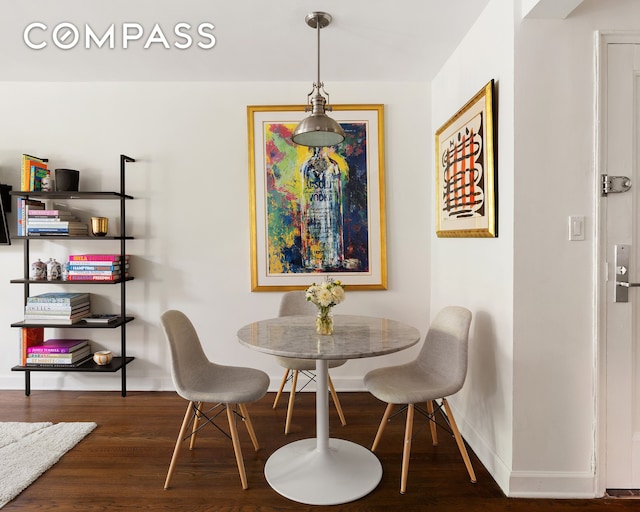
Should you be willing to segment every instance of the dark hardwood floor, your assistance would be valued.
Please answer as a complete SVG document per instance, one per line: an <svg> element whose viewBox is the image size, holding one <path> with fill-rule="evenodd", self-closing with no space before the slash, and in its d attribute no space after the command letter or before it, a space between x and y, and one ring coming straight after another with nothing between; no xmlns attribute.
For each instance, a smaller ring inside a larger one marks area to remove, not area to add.
<svg viewBox="0 0 640 512"><path fill-rule="evenodd" d="M0 421L95 421L99 426L48 471L4 508L2 512L23 511L265 511L305 511L309 510L360 511L404 510L536 512L541 511L583 512L600 511L639 510L640 500L612 498L586 500L509 499L505 496L471 451L470 455L479 482L472 484L452 438L440 429L440 445L432 447L428 428L420 430L417 416L406 495L399 494L401 457L404 417L396 417L388 426L377 453L384 469L382 481L371 494L355 502L332 506L309 506L293 502L275 493L266 482L263 473L264 463L271 453L288 441L314 436L315 396L309 392L298 396L291 433L284 436L286 402L282 401L277 410L272 410L273 392L249 408L261 448L260 452L254 452L244 426L239 427L249 486L249 490L242 490L230 441L216 430L209 428L200 432L195 450L191 452L184 446L169 491L162 488L186 403L173 392L131 392L124 398L117 392L67 392L34 390L29 398L20 391L0 391ZM330 402L331 434L370 447L385 406L367 393L340 393L348 425L341 427L334 409Z"/></svg>

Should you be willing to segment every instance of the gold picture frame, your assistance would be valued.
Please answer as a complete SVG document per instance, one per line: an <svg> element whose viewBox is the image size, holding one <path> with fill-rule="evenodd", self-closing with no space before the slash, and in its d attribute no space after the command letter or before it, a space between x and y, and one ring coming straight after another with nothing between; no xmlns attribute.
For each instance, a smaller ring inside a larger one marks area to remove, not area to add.
<svg viewBox="0 0 640 512"><path fill-rule="evenodd" d="M436 233L438 237L497 237L497 194L494 144L495 140L494 125L494 81L491 80L435 133L436 172Z"/></svg>
<svg viewBox="0 0 640 512"><path fill-rule="evenodd" d="M329 115L341 124L346 133L346 140L335 147L314 149L293 144L291 134L299 122L309 115L305 110L305 105L247 106L248 127L251 282L251 291L279 291L302 289L329 276L339 280L351 290L378 290L387 288L384 168L384 107L379 104L362 105L334 105ZM311 217L318 211L309 206L312 198L304 193L310 189L304 177L311 162L332 169L333 190L339 191L341 195L326 194L325 200L330 204L338 220L325 223L323 232L333 244L313 244L310 227Z"/></svg>

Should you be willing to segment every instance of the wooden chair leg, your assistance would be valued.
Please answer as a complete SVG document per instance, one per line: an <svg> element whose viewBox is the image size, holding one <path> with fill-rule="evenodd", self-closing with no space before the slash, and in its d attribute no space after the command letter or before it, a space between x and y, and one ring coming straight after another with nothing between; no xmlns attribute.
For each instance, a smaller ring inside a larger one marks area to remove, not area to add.
<svg viewBox="0 0 640 512"><path fill-rule="evenodd" d="M289 432L292 416L296 390L297 388L297 382L299 371L294 369L292 385L290 392L287 413L285 425L285 434L288 434Z"/></svg>
<svg viewBox="0 0 640 512"><path fill-rule="evenodd" d="M452 430L458 447L461 454L470 477L472 484L477 482L475 474L471 464L471 462L463 440L461 436L447 400L443 398L443 404Z"/></svg>
<svg viewBox="0 0 640 512"><path fill-rule="evenodd" d="M250 418L249 413L246 407L246 404L238 404L241 413L243 417L250 437L256 452L260 449L257 438Z"/></svg>
<svg viewBox="0 0 640 512"><path fill-rule="evenodd" d="M386 408L381 421L373 443L371 450L373 452L375 451L378 445L387 423L392 411L394 407L394 404L389 403Z"/></svg>
<svg viewBox="0 0 640 512"><path fill-rule="evenodd" d="M414 414L414 404L408 404L403 452L400 494L405 494L409 467L412 433L413 420Z"/></svg>
<svg viewBox="0 0 640 512"><path fill-rule="evenodd" d="M328 384L329 388L332 398L340 419L342 427L346 425L346 421L344 415L338 396L336 392L330 376L328 376Z"/></svg>
<svg viewBox="0 0 640 512"><path fill-rule="evenodd" d="M188 403L186 411L175 446L170 464L164 486L164 489L168 489L170 484L171 479L174 471L181 442L183 441L187 428L192 412L193 401Z"/></svg>
<svg viewBox="0 0 640 512"><path fill-rule="evenodd" d="M429 399L426 403L426 408L428 413L430 417L430 428L433 446L438 446L437 427L435 421L434 412L433 401Z"/></svg>
<svg viewBox="0 0 640 512"><path fill-rule="evenodd" d="M281 395L288 378L290 371L290 369L286 369L285 373L278 390L272 407L274 409L276 408Z"/></svg>
<svg viewBox="0 0 640 512"><path fill-rule="evenodd" d="M202 416L201 412L203 403L198 401L196 408L197 408L194 419L191 437L190 439L189 450L193 450L195 446L196 436L197 438L197 432L200 420Z"/></svg>
<svg viewBox="0 0 640 512"><path fill-rule="evenodd" d="M235 421L234 414L231 408L233 404L227 404L226 406L228 421L235 455L243 489L247 489L248 487L245 469L239 440Z"/></svg>

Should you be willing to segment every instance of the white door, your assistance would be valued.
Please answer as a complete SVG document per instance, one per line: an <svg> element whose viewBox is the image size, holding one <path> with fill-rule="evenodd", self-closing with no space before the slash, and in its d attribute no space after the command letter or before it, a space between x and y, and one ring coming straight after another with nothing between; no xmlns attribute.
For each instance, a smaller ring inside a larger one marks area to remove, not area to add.
<svg viewBox="0 0 640 512"><path fill-rule="evenodd" d="M617 272L631 283L640 283L640 224L638 217L638 199L640 195L640 174L638 170L640 154L640 34L631 37L617 38L612 36L601 48L603 67L600 77L606 87L601 88L604 105L600 127L602 131L601 172L613 176L625 176L631 178L631 188L628 192L610 193L600 201L601 248L607 263L606 298L601 308L604 318L604 345L601 349L599 362L603 371L605 393L603 407L605 411L605 433L602 438L605 444L604 474L599 474L605 489L640 489L640 346L638 342L640 322L640 287L626 288L618 286L615 281ZM629 264L616 266L616 245L620 255L629 254ZM628 302L621 301L623 297L615 298L616 288L628 294ZM621 185L624 180L614 178L614 185Z"/></svg>

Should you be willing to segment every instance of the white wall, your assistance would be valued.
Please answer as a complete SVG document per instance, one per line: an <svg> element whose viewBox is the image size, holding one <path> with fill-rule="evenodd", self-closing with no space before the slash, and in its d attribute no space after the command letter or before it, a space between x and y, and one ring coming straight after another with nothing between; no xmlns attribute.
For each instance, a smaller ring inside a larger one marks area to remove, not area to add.
<svg viewBox="0 0 640 512"><path fill-rule="evenodd" d="M634 0L586 0L565 20L524 19L516 28L516 119L514 337L514 447L511 495L594 495L595 362L594 357L594 209L597 193L594 172L595 30L640 30L640 4ZM567 227L569 215L586 215L587 240L569 243Z"/></svg>
<svg viewBox="0 0 640 512"><path fill-rule="evenodd" d="M433 132L491 80L495 80L497 115L497 163L499 214L499 236L495 238L472 238L452 239L435 237L435 219L431 223L432 264L431 275L431 299L433 313L448 304L458 304L469 308L474 314L470 343L469 373L464 388L451 399L461 431L474 450L502 488L507 490L512 453L513 347L513 145L513 87L513 24L514 10L512 0L493 0L432 83Z"/></svg>
<svg viewBox="0 0 640 512"><path fill-rule="evenodd" d="M50 166L81 169L80 189L118 189L119 154L135 157L138 162L128 165L127 191L137 198L127 203L130 222L128 229L137 239L127 245L132 257L131 272L137 278L129 284L128 309L137 319L128 327L128 349L137 359L128 368L129 390L172 390L167 352L158 317L166 308L181 308L192 317L210 357L225 363L256 366L268 372L277 386L283 373L273 359L239 345L234 334L245 323L277 315L280 293L250 291L247 132L246 105L301 103L307 92L309 83L0 83L0 181L19 188L20 155L25 152L50 158ZM347 299L336 312L379 315L405 321L425 332L429 317L429 172L431 140L427 133L412 129L414 116L429 117L428 88L421 84L380 84L336 83L331 85L332 99L337 103L383 103L385 107L388 291L347 292ZM0 389L22 389L23 373L9 371L17 359L19 330L8 325L21 319L22 287L9 281L22 275L22 242L14 242L13 246L0 248L0 334L6 355L0 368ZM64 373L32 373L32 389L119 389L119 374L104 376ZM362 375L370 368L413 357L417 347L402 354L352 362L332 372L337 389L362 390ZM106 245L44 242L32 243L32 258L66 257L69 252L102 250ZM102 331L82 331L111 350L119 348L117 331L108 336ZM91 290L95 294L113 293L111 298L100 303L106 311L113 307L118 295L104 286ZM85 204L87 215L102 213L107 205ZM64 336L65 330L47 331L47 337Z"/></svg>
<svg viewBox="0 0 640 512"><path fill-rule="evenodd" d="M509 0L493 0L432 84L432 102L434 130L491 78L497 81L498 113L498 135L499 239L432 239L432 312L455 300L475 311L468 382L455 401L465 436L507 495L513 496L588 497L597 495L595 476L594 269L593 211L595 203L594 148L594 30L640 30L640 4L634 0L586 0L565 20L521 19L518 5ZM568 215L585 215L587 222L587 241L568 242Z"/></svg>

